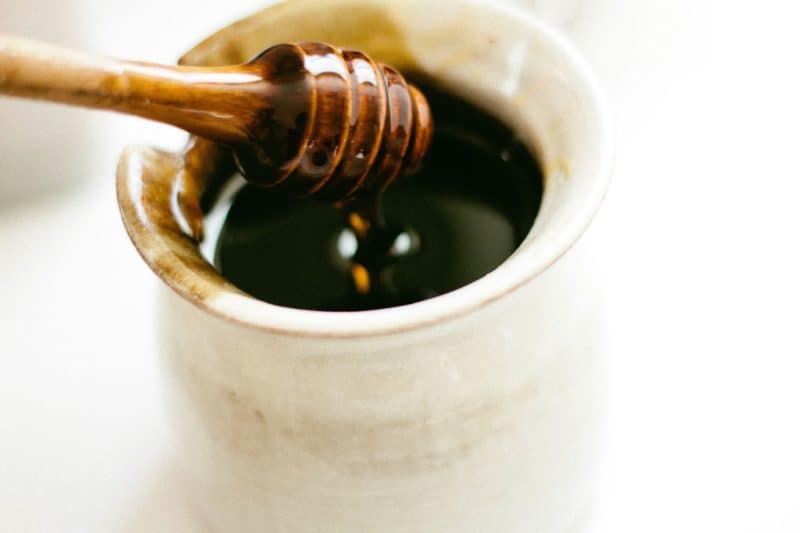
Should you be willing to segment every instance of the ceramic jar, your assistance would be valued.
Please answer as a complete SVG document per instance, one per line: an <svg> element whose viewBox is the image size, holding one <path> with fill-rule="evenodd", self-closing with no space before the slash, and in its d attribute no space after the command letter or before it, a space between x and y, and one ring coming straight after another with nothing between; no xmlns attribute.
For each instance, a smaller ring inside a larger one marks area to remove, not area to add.
<svg viewBox="0 0 800 533"><path fill-rule="evenodd" d="M608 183L611 151L608 124L595 85L582 60L560 36L521 10L487 1L361 0L295 0L276 4L215 34L184 57L187 64L241 63L271 43L316 39L358 49L400 69L420 71L506 121L539 157L545 176L543 204L532 230L520 249L493 273L452 293L408 306L359 313L326 313L283 308L253 299L230 285L208 265L164 198L187 169L185 157L144 147L129 147L119 164L118 191L123 220L136 248L163 282L158 315L168 400L177 437L178 458L199 512L211 531L245 533L263 532L552 533L576 531L588 505L602 382L602 330L589 249L579 241L601 203Z"/></svg>

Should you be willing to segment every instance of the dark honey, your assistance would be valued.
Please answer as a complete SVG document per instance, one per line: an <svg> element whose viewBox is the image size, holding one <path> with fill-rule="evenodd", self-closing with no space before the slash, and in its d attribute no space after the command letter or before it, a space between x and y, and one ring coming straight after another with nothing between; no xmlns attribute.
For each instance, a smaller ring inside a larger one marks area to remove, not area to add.
<svg viewBox="0 0 800 533"><path fill-rule="evenodd" d="M227 279L247 293L272 304L295 308L330 311L370 310L408 304L450 292L476 280L496 268L512 254L529 232L538 210L542 192L542 177L536 159L516 138L510 129L490 114L429 84L417 83L429 101L435 122L435 135L422 169L413 176L400 179L381 195L378 220L361 239L358 227L349 226L347 214L327 203L293 198L281 192L246 185L236 194L216 242L215 266Z"/></svg>

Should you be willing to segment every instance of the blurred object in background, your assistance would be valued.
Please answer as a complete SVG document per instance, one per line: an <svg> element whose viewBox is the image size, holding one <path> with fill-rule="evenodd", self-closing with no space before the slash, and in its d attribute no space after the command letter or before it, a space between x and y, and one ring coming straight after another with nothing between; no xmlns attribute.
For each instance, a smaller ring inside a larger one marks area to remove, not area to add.
<svg viewBox="0 0 800 533"><path fill-rule="evenodd" d="M582 15L586 3L597 3L597 0L504 0L510 4L515 4L532 11L536 17L562 30L567 31L575 19Z"/></svg>
<svg viewBox="0 0 800 533"><path fill-rule="evenodd" d="M85 163L91 156L91 119L85 111L65 107L2 97L0 101L0 171L0 206L72 187L85 181L87 174ZM0 0L0 32L29 37L79 49L85 46L87 38L82 0L65 0L58 2L47 0Z"/></svg>

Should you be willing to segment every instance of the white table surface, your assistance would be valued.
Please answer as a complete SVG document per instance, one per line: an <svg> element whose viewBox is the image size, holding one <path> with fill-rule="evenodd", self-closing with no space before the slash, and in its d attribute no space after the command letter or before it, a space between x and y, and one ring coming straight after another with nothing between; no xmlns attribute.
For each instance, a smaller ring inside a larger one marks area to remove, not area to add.
<svg viewBox="0 0 800 533"><path fill-rule="evenodd" d="M787 63L778 55L793 34L791 13L769 12L769 19L754 25L753 12L726 5L723 18L710 2L600 0L580 3L575 16L561 19L594 66L608 94L618 127L618 161L614 184L593 232L604 242L610 300L609 321L612 341L609 428L602 464L596 515L590 531L607 533L743 532L800 532L800 381L798 216L797 109L787 104L798 95L796 80L777 77ZM60 196L0 206L0 505L0 532L197 532L169 462L168 427L161 408L158 366L152 338L154 279L126 238L117 212L111 178L116 154L127 141L176 146L182 136L171 130L127 118L95 116L93 152L86 148L90 178ZM192 31L159 40L137 38L134 26L148 15L127 7L82 0L95 19L127 22L92 26L96 51L166 60L215 25L215 6L201 4ZM186 3L163 5L144 2L176 17ZM236 14L246 12L256 2L241 1L226 6ZM152 31L165 32L166 21Z"/></svg>

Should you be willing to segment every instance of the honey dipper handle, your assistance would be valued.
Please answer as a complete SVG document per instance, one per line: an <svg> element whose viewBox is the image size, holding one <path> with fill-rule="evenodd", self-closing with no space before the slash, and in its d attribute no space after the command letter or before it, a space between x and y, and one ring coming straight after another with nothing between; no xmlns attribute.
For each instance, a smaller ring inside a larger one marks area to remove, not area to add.
<svg viewBox="0 0 800 533"><path fill-rule="evenodd" d="M171 66L95 57L56 46L14 37L0 35L0 94L120 112L171 124L195 134L221 142L238 143L248 141L246 117L242 116L241 109L254 109L254 99L265 92L264 81L257 71L247 66L212 68Z"/></svg>

